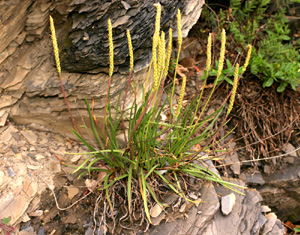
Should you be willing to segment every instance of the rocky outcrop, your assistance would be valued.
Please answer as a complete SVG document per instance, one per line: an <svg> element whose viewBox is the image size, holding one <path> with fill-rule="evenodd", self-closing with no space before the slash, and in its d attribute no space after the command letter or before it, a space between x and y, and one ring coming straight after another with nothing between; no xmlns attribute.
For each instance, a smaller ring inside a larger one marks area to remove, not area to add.
<svg viewBox="0 0 300 235"><path fill-rule="evenodd" d="M241 173L240 177L248 186L257 188L264 200L264 203L268 205L274 211L276 211L276 215L283 221L289 221L296 224L300 219L300 202L299 204L300 190L299 186L300 182L300 162L299 158L300 154L299 148L297 149L289 142L282 150L282 155L274 156L272 160L280 160L280 163L277 163L275 168L267 162L262 170L260 171L249 168L245 171Z"/></svg>
<svg viewBox="0 0 300 235"><path fill-rule="evenodd" d="M117 56L115 62L116 69L120 72L127 72L129 63L126 29L130 30L132 37L133 47L135 58L135 70L137 71L148 66L151 59L151 54L152 40L151 36L154 32L154 24L156 11L153 7L154 1L143 0L137 1L133 0L127 1L115 1L103 3L97 0L81 1L80 0L71 2L69 9L69 28L65 29L69 32L62 41L62 50L63 64L64 68L70 71L81 72L97 72L107 70L108 56L107 20L109 17L112 21L114 40L114 45ZM168 28L171 27L175 30L175 36L177 35L176 28L176 17L177 9L181 9L182 13L182 29L183 37L186 37L188 32L199 18L204 1L194 0L186 1L172 0L174 1L165 0L160 1L162 8L161 27L168 38Z"/></svg>
<svg viewBox="0 0 300 235"><path fill-rule="evenodd" d="M136 93L138 101L141 97L142 89L147 77L147 68L150 58L151 36L153 32L155 13L154 1L116 0L108 2L89 0L60 1L40 0L17 0L0 2L1 31L0 60L0 126L4 126L7 119L18 123L29 124L33 127L67 134L71 133L72 125L62 95L58 76L55 68L49 31L49 14L54 17L61 54L62 76L64 85L73 114L77 120L85 119L87 115L83 98L85 97L90 101L95 100L94 113L101 118L103 114L103 109L108 79L107 74L102 73L108 64L107 45L107 20L109 16L112 20L114 37L116 72L113 77L111 91L112 103L114 103L127 86L127 75L123 73L128 70L127 63L127 50L125 32L128 27L131 31L134 47L135 71L131 81L136 84L135 89L131 89L127 100L129 105ZM201 8L204 2L200 0L192 0L188 1L160 1L162 5L162 30L167 31L168 27L174 24L173 18L178 8L182 11L183 33L185 37L189 30L197 21L201 13ZM151 87L152 81L151 76L145 89L147 90Z"/></svg>
<svg viewBox="0 0 300 235"><path fill-rule="evenodd" d="M300 180L300 165L299 164L286 168L281 171L277 171L269 176L265 178L265 184L258 188L265 201L272 209L276 210L277 215L283 220L287 220L295 223L300 220L300 202L299 204L300 190L299 186Z"/></svg>
<svg viewBox="0 0 300 235"><path fill-rule="evenodd" d="M237 189L246 195L235 193L222 186L214 187L212 183L208 183L200 190L201 194L201 202L198 207L194 206L187 212L186 219L178 219L174 222L162 224L151 229L150 235L162 234L169 235L180 235L184 234L195 235L217 235L242 234L246 235L263 234L282 235L284 234L284 230L283 226L274 213L266 213L272 211L263 206L261 206L262 198L256 190L245 190ZM234 201L233 205L227 216L224 212L224 205L221 203L231 203L221 199L228 195L235 195L231 197ZM243 181L231 180L227 179L230 181L240 185L244 185Z"/></svg>

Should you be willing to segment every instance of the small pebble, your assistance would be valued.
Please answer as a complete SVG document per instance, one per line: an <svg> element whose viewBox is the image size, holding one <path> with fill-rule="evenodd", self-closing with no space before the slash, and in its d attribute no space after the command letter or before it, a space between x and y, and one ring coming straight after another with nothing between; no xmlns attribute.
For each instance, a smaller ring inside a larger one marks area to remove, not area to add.
<svg viewBox="0 0 300 235"><path fill-rule="evenodd" d="M7 171L9 176L12 177L14 177L16 174L11 167L7 167Z"/></svg>

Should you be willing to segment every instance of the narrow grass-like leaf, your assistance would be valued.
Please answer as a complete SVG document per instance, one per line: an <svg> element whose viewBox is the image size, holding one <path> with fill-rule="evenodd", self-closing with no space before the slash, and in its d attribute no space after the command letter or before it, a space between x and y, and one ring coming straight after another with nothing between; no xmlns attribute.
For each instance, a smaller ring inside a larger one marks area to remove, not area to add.
<svg viewBox="0 0 300 235"><path fill-rule="evenodd" d="M161 174L157 171L155 170L154 172L169 186L174 192L183 198L184 198L184 195L181 194L168 180Z"/></svg>
<svg viewBox="0 0 300 235"><path fill-rule="evenodd" d="M141 167L140 172L141 177L139 177L140 185L141 189L141 193L143 200L144 207L146 215L150 223L152 223L151 220L149 210L148 208L147 197L146 187L145 180L143 172L143 170Z"/></svg>
<svg viewBox="0 0 300 235"><path fill-rule="evenodd" d="M165 207L165 205L164 205L160 202L158 201L157 197L154 192L150 185L149 185L147 181L145 181L145 184L150 193L155 201L160 205L163 207Z"/></svg>
<svg viewBox="0 0 300 235"><path fill-rule="evenodd" d="M120 180L128 176L128 174L124 174L120 176L113 179L113 181L108 184L106 184L103 188L99 188L99 190L103 190L108 188L113 185L113 184L119 180Z"/></svg>
<svg viewBox="0 0 300 235"><path fill-rule="evenodd" d="M152 167L150 171L146 174L145 179L146 180L155 169L155 168L159 167L159 164L155 165L154 167Z"/></svg>
<svg viewBox="0 0 300 235"><path fill-rule="evenodd" d="M128 172L127 187L127 192L128 208L130 214L131 212L131 204L132 194L131 190L132 184L132 176L133 164L130 164L129 170Z"/></svg>
<svg viewBox="0 0 300 235"><path fill-rule="evenodd" d="M79 166L77 168L73 173L74 174L80 170L94 157L96 156L94 155L93 155L88 158Z"/></svg>
<svg viewBox="0 0 300 235"><path fill-rule="evenodd" d="M99 144L102 148L104 148L102 142L99 137L97 130L95 127L95 123L93 117L89 104L86 98L84 96L84 98L87 108L89 114L90 122L92 127L93 133Z"/></svg>

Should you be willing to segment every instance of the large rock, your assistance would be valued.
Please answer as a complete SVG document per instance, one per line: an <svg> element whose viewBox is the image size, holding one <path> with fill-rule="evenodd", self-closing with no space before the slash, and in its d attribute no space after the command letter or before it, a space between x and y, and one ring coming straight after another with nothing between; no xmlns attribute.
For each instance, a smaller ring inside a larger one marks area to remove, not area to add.
<svg viewBox="0 0 300 235"><path fill-rule="evenodd" d="M109 17L112 21L114 40L114 46L117 53L115 60L116 69L120 68L120 71L128 71L129 60L126 33L126 29L130 30L132 37L133 47L136 63L135 70L139 70L146 67L150 63L151 55L152 40L151 36L154 32L154 24L156 11L152 4L158 1L141 0L139 1L134 0L126 1L113 1L104 3L97 0L82 1L78 0L71 3L69 10L69 27L66 29L68 32L62 41L62 47L63 67L70 71L82 72L86 71L95 72L106 70L109 62L108 51L107 20ZM173 27L176 36L177 21L176 18L177 9L181 9L182 13L182 29L183 37L186 37L188 32L198 19L201 13L201 9L204 1L195 0L183 1L175 0L171 1L167 0L160 1L162 8L161 27L168 37L168 28Z"/></svg>
<svg viewBox="0 0 300 235"><path fill-rule="evenodd" d="M275 172L268 177L265 178L266 184L258 188L265 201L272 209L276 211L277 215L284 221L288 220L294 223L298 222L300 219L300 205L299 201L300 193L300 186L299 188L300 180L300 166L299 161L294 166L285 168L285 169Z"/></svg>
<svg viewBox="0 0 300 235"><path fill-rule="evenodd" d="M187 213L186 219L182 218L170 223L163 223L160 225L151 229L150 235L162 234L169 235L180 235L184 234L197 235L219 235L240 234L244 235L265 234L269 234L284 235L284 228L283 226L274 213L265 214L264 207L261 206L262 198L257 190L245 190L238 188L245 196L234 192L235 198L235 203L231 211L228 215L224 215L222 212L218 196L224 196L229 195L233 192L222 186L216 187L211 184L213 183L206 183L200 191L202 201L198 207L194 206ZM229 181L244 186L245 184L241 181L230 179L226 179Z"/></svg>

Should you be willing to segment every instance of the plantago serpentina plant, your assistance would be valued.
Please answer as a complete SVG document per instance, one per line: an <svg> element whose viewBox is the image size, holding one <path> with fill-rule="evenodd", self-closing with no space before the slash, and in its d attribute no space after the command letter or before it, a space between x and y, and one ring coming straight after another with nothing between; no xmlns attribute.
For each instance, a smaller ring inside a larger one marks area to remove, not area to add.
<svg viewBox="0 0 300 235"><path fill-rule="evenodd" d="M86 99L86 102L91 124L91 131L98 142L97 145L90 144L77 130L73 131L81 141L86 145L90 152L78 154L90 156L79 166L70 166L76 168L75 172L81 171L80 176L87 174L91 176L91 172L105 172L104 177L99 184L99 188L104 204L108 203L109 207L104 207L103 212L111 221L114 226L121 223L127 227L133 226L137 220L141 223L151 223L150 210L155 202L162 206L159 195L167 191L172 191L187 200L193 201L186 196L186 189L181 188L179 178L184 182L190 177L209 180L223 185L237 192L234 184L225 181L217 175L199 163L204 159L200 153L205 149L194 150L194 145L203 143L214 137L216 133L212 128L223 112L224 105L207 117L203 117L203 111L207 107L211 94L204 104L201 112L202 93L186 107L182 107L187 76L183 76L180 94L177 109L173 112L173 95L175 87L174 81L171 96L160 106L154 104L159 104L171 56L172 40L172 29L169 30L169 41L166 49L164 32L160 32L160 16L161 8L159 3L155 4L157 11L153 41L153 52L151 64L154 71L154 84L152 89L144 95L143 103L139 106L136 101L124 111L124 103L122 108L114 107L115 115L111 114L112 108L110 104L109 87L105 103L105 114L104 131L99 128L97 120L90 108L89 104ZM113 74L113 39L111 23L108 19L110 67L109 72L109 85ZM121 133L119 126L124 119L129 122L125 140L126 144L125 148L120 148L117 136ZM225 45L226 37L225 30L222 30L222 44L218 71L221 72L225 56ZM128 44L130 58L129 83L134 64L130 32L127 31ZM179 48L176 63L177 68L182 39L181 34L181 15L178 9L177 20ZM167 104L171 105L170 123L161 121L160 115ZM206 77L208 76L211 65L211 34L208 41ZM229 112L232 107L237 81L230 100L230 107ZM214 82L213 92L218 82ZM196 119L196 114L200 111L200 115ZM118 195L119 201L114 196ZM160 95L156 97L158 91ZM127 85L126 96L128 91Z"/></svg>

